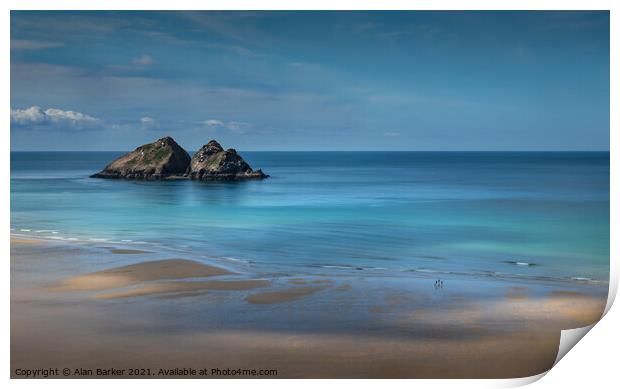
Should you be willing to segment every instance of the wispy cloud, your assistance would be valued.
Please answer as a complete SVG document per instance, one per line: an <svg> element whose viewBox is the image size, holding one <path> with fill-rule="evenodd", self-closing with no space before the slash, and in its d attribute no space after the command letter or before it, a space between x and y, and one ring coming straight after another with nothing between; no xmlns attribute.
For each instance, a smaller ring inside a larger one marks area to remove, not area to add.
<svg viewBox="0 0 620 389"><path fill-rule="evenodd" d="M235 133L242 134L247 132L251 128L251 124L246 122L232 121L225 122L221 120L215 119L208 119L203 122L207 127L214 129L225 129Z"/></svg>
<svg viewBox="0 0 620 389"><path fill-rule="evenodd" d="M210 48L225 50L239 55L249 57L256 56L257 53L243 46L239 45L230 44L214 43L205 43L206 46Z"/></svg>
<svg viewBox="0 0 620 389"><path fill-rule="evenodd" d="M219 35L223 38L252 45L267 46L275 41L278 37L256 26L256 21L264 17L265 13L248 11L246 12L211 12L180 12L175 14L197 27L203 29L207 29Z"/></svg>
<svg viewBox="0 0 620 389"><path fill-rule="evenodd" d="M154 62L151 56L145 54L132 60L132 63L137 65L146 66L150 65Z"/></svg>
<svg viewBox="0 0 620 389"><path fill-rule="evenodd" d="M224 126L224 124L221 120L213 119L208 119L210 120L205 120L204 123L205 124L209 127L215 127Z"/></svg>
<svg viewBox="0 0 620 389"><path fill-rule="evenodd" d="M250 127L250 123L244 122L240 122L233 121L226 123L226 128L231 131L237 133L245 133Z"/></svg>
<svg viewBox="0 0 620 389"><path fill-rule="evenodd" d="M12 31L28 31L29 34L38 34L42 36L51 32L64 32L74 34L79 34L80 38L87 34L106 34L114 32L122 28L126 28L135 25L139 22L138 18L134 17L130 20L119 15L121 14L97 13L84 14L76 13L56 13L51 17L45 13L33 13L30 11L12 11L11 26Z"/></svg>
<svg viewBox="0 0 620 389"><path fill-rule="evenodd" d="M35 40L13 39L11 42L11 50L36 50L43 49L60 47L64 46L64 43L58 42L41 41Z"/></svg>

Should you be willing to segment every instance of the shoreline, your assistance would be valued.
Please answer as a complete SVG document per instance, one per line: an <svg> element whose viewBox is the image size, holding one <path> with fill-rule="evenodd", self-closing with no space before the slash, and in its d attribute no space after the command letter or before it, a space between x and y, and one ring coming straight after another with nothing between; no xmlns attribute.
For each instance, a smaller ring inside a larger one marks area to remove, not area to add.
<svg viewBox="0 0 620 389"><path fill-rule="evenodd" d="M447 279L444 289L433 289L433 278L329 274L321 275L290 275L258 274L191 258L164 258L154 250L137 253L113 253L114 248L94 245L32 244L14 241L11 248L11 365L14 378L16 368L144 368L205 367L278 369L278 378L357 378L368 377L415 378L496 378L519 377L537 374L551 367L556 355L560 330L588 325L599 319L606 302L600 286L494 280Z"/></svg>
<svg viewBox="0 0 620 389"><path fill-rule="evenodd" d="M424 269L409 269L409 270L337 265L312 265L306 267L300 274L308 276L315 276L325 274L332 276L357 276L362 275L368 277L399 277L428 279L447 278L464 278L473 280L488 279L508 282L543 283L541 284L554 283L572 285L586 285L596 287L607 287L610 281L579 277L528 276L506 273L501 274L461 272ZM68 238L61 236L39 236L11 231L11 245L18 242L23 242L31 244L41 244L50 243L54 244L81 245L109 248L112 254L141 254L167 252L173 256L196 255L187 249L178 249L145 241L123 240L110 240L106 238L90 238L86 239ZM200 253L200 259L212 264L247 272L250 262L233 258ZM519 267L521 262L511 261L515 266ZM267 270L261 269L263 273L271 273Z"/></svg>

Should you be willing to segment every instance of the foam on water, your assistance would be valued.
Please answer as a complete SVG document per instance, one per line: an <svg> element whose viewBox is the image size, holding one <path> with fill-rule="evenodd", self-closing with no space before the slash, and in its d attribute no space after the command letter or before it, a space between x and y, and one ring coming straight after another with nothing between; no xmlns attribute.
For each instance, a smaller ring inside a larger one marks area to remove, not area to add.
<svg viewBox="0 0 620 389"><path fill-rule="evenodd" d="M428 276L435 275L469 277L488 277L507 280L512 279L517 279L535 281L563 282L582 283L595 285L606 284L608 280L595 279L591 277L575 276L562 276L558 277L516 273L507 273L495 271L453 271L421 267L410 269L403 269L380 267L369 267L335 264L310 264L309 269L318 268L347 273L387 271L385 274L399 275L413 273ZM197 259L191 250L175 248L168 245L155 245L146 241L114 240L106 238L92 238L51 235L41 236L27 230L27 233L12 234L12 236L23 238L71 242L71 244L82 243L86 244L91 243L104 242L117 245L116 248L131 247L137 245L146 245L150 249L156 248L159 254L166 255L166 251L170 254L177 252L183 253L194 259ZM206 255L205 258L216 261L231 262L246 266L253 266L257 264L253 261L234 257ZM526 267L535 265L529 263L513 261L503 261L503 263ZM267 270L259 264L256 268L257 272ZM291 274L300 274L295 272Z"/></svg>

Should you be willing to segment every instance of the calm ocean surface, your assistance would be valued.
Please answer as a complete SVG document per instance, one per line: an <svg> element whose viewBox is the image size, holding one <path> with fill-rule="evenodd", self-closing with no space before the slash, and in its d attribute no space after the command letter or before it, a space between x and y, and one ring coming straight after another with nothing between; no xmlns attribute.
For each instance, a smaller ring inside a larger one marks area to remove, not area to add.
<svg viewBox="0 0 620 389"><path fill-rule="evenodd" d="M237 183L207 183L187 181L147 182L94 179L87 177L124 152L65 152L31 153L11 152L11 227L14 233L64 240L82 240L132 245L148 244L186 255L210 256L242 264L258 271L283 272L294 274L351 272L370 274L461 274L482 277L557 279L579 282L607 281L609 274L609 153L349 152L240 152L253 168L261 168L272 177L267 180Z"/></svg>

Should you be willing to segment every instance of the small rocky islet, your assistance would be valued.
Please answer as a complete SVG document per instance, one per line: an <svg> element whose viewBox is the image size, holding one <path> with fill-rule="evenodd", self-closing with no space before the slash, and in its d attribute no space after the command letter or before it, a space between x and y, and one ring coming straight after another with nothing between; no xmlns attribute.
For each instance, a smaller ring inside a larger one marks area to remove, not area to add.
<svg viewBox="0 0 620 389"><path fill-rule="evenodd" d="M101 171L90 176L94 178L148 180L185 179L208 181L238 181L254 179L262 179L270 177L263 173L261 169L253 170L247 162L232 148L225 150L216 140L212 140L203 146L191 157L173 138L167 136L154 142L143 145L111 162Z"/></svg>

